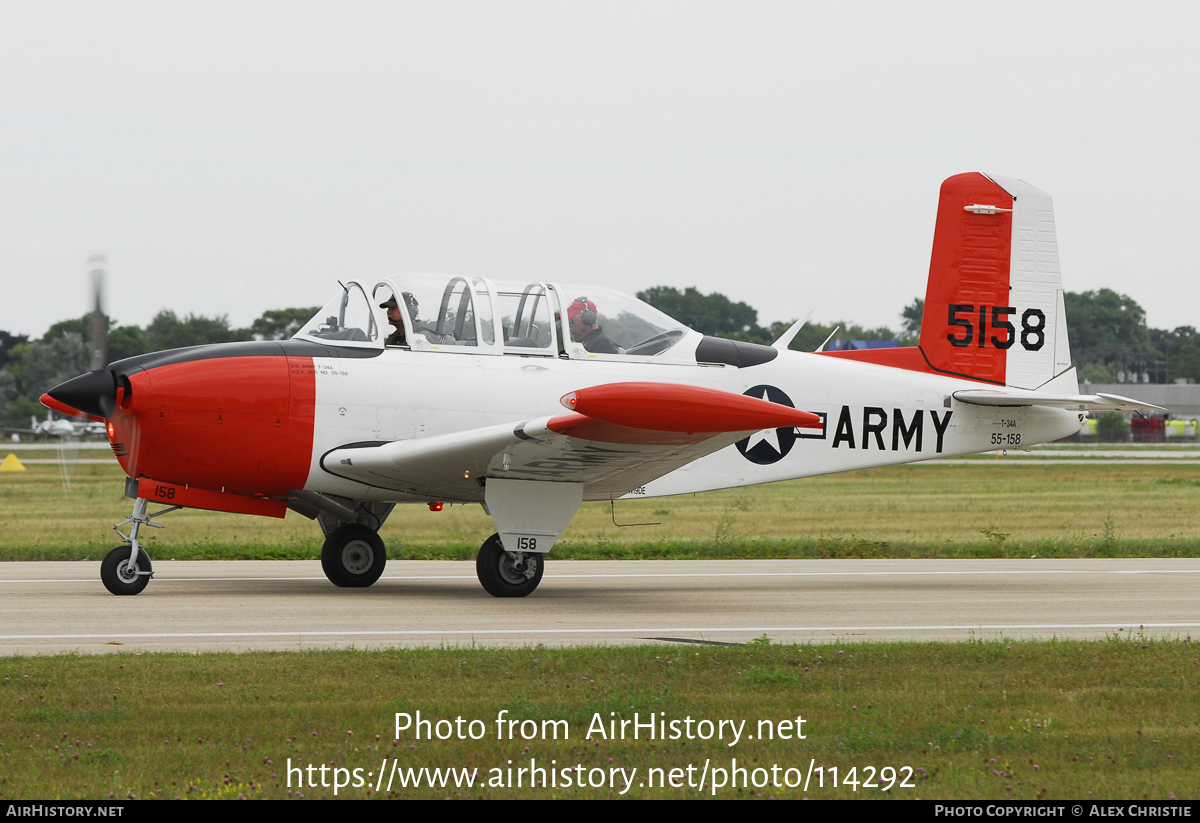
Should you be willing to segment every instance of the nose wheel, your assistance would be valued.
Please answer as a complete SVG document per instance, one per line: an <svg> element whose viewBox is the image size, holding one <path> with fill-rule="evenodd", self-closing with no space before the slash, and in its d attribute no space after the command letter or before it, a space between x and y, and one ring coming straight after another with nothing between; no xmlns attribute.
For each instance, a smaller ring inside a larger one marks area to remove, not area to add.
<svg viewBox="0 0 1200 823"><path fill-rule="evenodd" d="M530 594L539 586L544 570L544 559L541 554L530 552L506 552L497 533L493 535L482 544L477 557L476 567L479 581L488 593L496 597L524 597Z"/></svg>
<svg viewBox="0 0 1200 823"><path fill-rule="evenodd" d="M368 587L378 580L384 569L386 561L386 550L382 540L375 531L361 524L346 524L336 529L328 535L322 549L321 559L323 571L331 582L340 587Z"/></svg>
<svg viewBox="0 0 1200 823"><path fill-rule="evenodd" d="M102 583L110 593L120 596L136 595L145 589L152 575L152 567L150 559L143 550L135 559L131 558L133 551L132 545L121 545L109 552L102 563L101 570Z"/></svg>

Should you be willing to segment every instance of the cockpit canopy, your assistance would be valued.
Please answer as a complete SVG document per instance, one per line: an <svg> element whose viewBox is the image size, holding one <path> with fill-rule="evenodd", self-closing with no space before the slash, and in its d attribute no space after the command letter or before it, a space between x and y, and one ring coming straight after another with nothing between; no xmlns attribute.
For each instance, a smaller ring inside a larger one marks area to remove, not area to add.
<svg viewBox="0 0 1200 823"><path fill-rule="evenodd" d="M644 302L609 289L583 285L493 280L471 276L412 274L385 278L369 290L357 281L344 285L327 305L297 332L296 337L338 346L407 348L411 350L487 354L566 356L579 359L662 358L689 334L699 340L700 335Z"/></svg>

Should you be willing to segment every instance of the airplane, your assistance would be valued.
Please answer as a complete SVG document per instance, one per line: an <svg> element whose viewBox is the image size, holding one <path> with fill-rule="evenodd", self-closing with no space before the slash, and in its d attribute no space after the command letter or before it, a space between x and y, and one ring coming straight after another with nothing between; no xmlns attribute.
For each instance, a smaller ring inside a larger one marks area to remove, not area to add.
<svg viewBox="0 0 1200 823"><path fill-rule="evenodd" d="M52 413L48 413L46 421L38 421L35 417L31 417L31 428L20 432L32 434L34 439L69 438L80 436L105 436L106 432L103 423L82 419L54 418Z"/></svg>
<svg viewBox="0 0 1200 823"><path fill-rule="evenodd" d="M550 282L501 282L478 276L409 274L340 283L333 299L290 340L232 343L171 350L123 359L63 383L41 397L45 406L103 423L134 503L131 517L114 527L124 540L102 562L101 581L116 596L144 591L154 571L138 533L163 514L185 507L276 517L292 511L317 521L325 536L320 560L326 577L338 587L369 587L383 573L387 553L378 531L396 504L481 504L497 528L477 552L476 573L484 590L496 597L525 597L539 587L548 553L583 503L692 493L1044 443L1078 433L1090 410L1157 410L1156 406L1108 394L1081 395L1071 361L1051 198L1014 177L968 173L949 177L941 187L919 344L913 347L804 353L788 349L803 320L769 346L704 336L641 301L602 287Z"/></svg>
<svg viewBox="0 0 1200 823"><path fill-rule="evenodd" d="M66 418L54 418L53 413L48 412L46 420L40 422L35 416L31 416L30 428L5 427L1 430L6 434L30 435L33 440L48 440L52 438L69 439L77 435L94 434L102 437L105 433L103 424L85 420L73 422Z"/></svg>

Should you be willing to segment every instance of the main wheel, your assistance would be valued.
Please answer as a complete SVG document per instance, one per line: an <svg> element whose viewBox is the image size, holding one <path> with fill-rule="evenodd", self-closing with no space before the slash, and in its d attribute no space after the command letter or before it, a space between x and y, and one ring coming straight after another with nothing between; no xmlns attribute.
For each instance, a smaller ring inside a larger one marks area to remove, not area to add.
<svg viewBox="0 0 1200 823"><path fill-rule="evenodd" d="M496 597L523 597L529 595L538 587L544 571L544 559L540 554L528 552L506 552L497 533L483 543L477 556L477 577L486 591Z"/></svg>
<svg viewBox="0 0 1200 823"><path fill-rule="evenodd" d="M132 551L131 545L122 545L110 550L101 565L101 579L106 589L115 595L122 596L138 595L148 584L152 570L151 560L144 550L139 549L136 566L131 567L129 561Z"/></svg>
<svg viewBox="0 0 1200 823"><path fill-rule="evenodd" d="M345 524L334 530L325 540L321 556L322 568L328 579L338 587L368 587L378 580L384 569L386 561L386 550L383 542L376 532L365 526L357 524Z"/></svg>

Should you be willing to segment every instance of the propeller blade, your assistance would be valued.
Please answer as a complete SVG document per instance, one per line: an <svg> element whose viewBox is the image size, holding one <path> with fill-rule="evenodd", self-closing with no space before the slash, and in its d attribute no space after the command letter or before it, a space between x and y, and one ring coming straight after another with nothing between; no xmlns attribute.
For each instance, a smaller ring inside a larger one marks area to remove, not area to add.
<svg viewBox="0 0 1200 823"><path fill-rule="evenodd" d="M93 291L93 309L90 326L91 372L103 371L107 365L107 321L103 309L103 291L106 274L107 258L102 254L93 254L88 260Z"/></svg>

